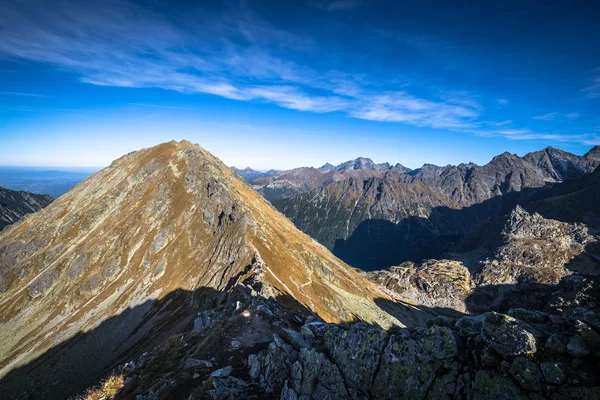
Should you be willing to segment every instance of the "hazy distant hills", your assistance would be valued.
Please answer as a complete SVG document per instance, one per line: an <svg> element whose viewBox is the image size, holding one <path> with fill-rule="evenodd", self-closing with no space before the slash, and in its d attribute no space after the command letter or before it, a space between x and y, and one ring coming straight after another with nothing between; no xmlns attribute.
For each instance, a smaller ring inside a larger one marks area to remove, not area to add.
<svg viewBox="0 0 600 400"><path fill-rule="evenodd" d="M90 170L55 170L35 168L17 167L0 167L0 186L13 190L21 190L33 193L48 194L56 198L67 192L78 183L90 175L94 171Z"/></svg>
<svg viewBox="0 0 600 400"><path fill-rule="evenodd" d="M282 172L281 171L275 170L270 170L266 172L256 171L249 167L243 169L239 169L234 166L231 167L234 171L245 179L250 181L261 177L266 177L276 175Z"/></svg>
<svg viewBox="0 0 600 400"><path fill-rule="evenodd" d="M510 210L515 204L524 202L538 190L560 182L585 176L600 164L598 146L582 157L556 149L549 148L520 157L509 153L501 154L485 165L464 164L440 167L428 164L418 169L404 173L388 171L383 175L339 180L298 195L274 201L274 205L294 222L296 226L329 248L338 256L350 264L367 270L397 264L406 260L418 261L422 258L438 257L483 224Z"/></svg>

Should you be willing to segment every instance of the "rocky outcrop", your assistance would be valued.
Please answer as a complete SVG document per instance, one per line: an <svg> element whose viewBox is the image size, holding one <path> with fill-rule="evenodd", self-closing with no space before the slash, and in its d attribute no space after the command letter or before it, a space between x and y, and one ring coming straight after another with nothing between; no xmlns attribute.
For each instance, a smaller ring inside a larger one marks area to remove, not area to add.
<svg viewBox="0 0 600 400"><path fill-rule="evenodd" d="M432 307L450 308L459 311L466 311L465 301L472 288L470 272L461 262L450 260L425 260L418 263L408 262L384 270L374 271L367 273L368 278L395 296L414 303Z"/></svg>
<svg viewBox="0 0 600 400"><path fill-rule="evenodd" d="M563 280L572 274L599 275L600 249L597 236L590 233L586 225L579 223L570 223L547 219L536 213L531 214L518 205L506 218L506 222L499 235L498 245L492 253L478 260L473 258L485 255L485 251L474 254L448 254L459 259L471 260L467 263L450 260L427 260L417 263L408 262L383 270L366 273L369 279L397 298L407 301L436 308L446 308L452 310L478 312L497 310L502 303L512 297L521 299L526 307L539 304L533 297L535 287L560 284L564 287ZM523 315L528 314L527 319L534 319L532 311L522 311Z"/></svg>
<svg viewBox="0 0 600 400"><path fill-rule="evenodd" d="M503 243L498 247L493 256L482 263L482 272L478 275L477 280L480 285L514 284L527 280L539 283L556 283L570 271L566 266L577 256L582 253L588 243L597 240L589 234L586 226L578 223L568 223L547 219L536 213L530 214L518 205L509 216L502 234ZM600 273L599 270L587 272Z"/></svg>
<svg viewBox="0 0 600 400"><path fill-rule="evenodd" d="M54 200L51 196L35 194L23 191L18 191L10 190L0 187L0 232L5 227L16 222L28 214L37 212L48 205Z"/></svg>
<svg viewBox="0 0 600 400"><path fill-rule="evenodd" d="M126 383L115 399L128 399L135 393L149 399L178 396L191 399L213 398L316 399L517 399L596 399L600 393L600 353L595 349L600 317L597 301L580 301L577 306L563 301L564 292L556 291L543 300L549 304L562 304L546 313L535 309L513 308L504 313L493 312L456 318L436 317L428 320L428 327L386 330L363 322L348 324L326 324L313 315L291 313L275 299L267 299L255 293L232 304L210 311L216 322L199 330L191 329L176 336L171 344L131 362L114 372ZM581 285L565 289L578 299L584 299L589 288ZM215 341L228 342L233 338L240 343L235 349L225 346L209 346ZM199 359L210 359L212 363L186 367L190 356Z"/></svg>
<svg viewBox="0 0 600 400"><path fill-rule="evenodd" d="M583 360L570 355L555 355L542 346L536 346L536 338L533 332L539 332L539 328L530 327L527 323L502 314L491 313L484 316L480 329L468 332L453 326L437 326L434 319L428 330L406 330L398 332L386 332L378 328L357 324L345 329L329 325L325 327L312 348L305 348L291 356L294 362L284 383L281 376L270 385L264 381L261 386L280 388L281 398L288 399L308 398L397 399L445 399L468 398L476 399L559 398L569 392L568 387L572 388L574 393L599 394L600 379L592 373L599 367L597 357ZM547 321L542 328L551 331L568 331L567 322L555 323ZM266 355L250 356L250 364L259 369L263 368ZM559 387L561 395L555 395Z"/></svg>

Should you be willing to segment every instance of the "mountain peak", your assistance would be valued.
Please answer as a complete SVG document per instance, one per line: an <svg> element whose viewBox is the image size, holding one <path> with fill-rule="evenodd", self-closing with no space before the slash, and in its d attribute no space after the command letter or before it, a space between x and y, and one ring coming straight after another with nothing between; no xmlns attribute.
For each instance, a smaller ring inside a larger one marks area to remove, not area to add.
<svg viewBox="0 0 600 400"><path fill-rule="evenodd" d="M0 330L0 340L7 351L0 355L0 369L6 371L31 360L51 346L90 328L136 304L181 290L193 291L199 288L210 288L217 292L226 292L239 283L257 283L256 291L268 290L271 295L284 294L328 321L360 319L388 326L401 323L378 307L373 299L388 296L299 230L220 160L196 144L173 141L126 155L84 181L39 212L0 233L0 312L6 329ZM125 328L113 331L106 343L115 343L115 347L103 349L103 366L136 344L159 339L163 329L188 322L192 314L187 312L185 301L170 309L153 310L146 321L133 321ZM51 325L47 326L48 316L54 316ZM23 358L16 358L15 354L28 354Z"/></svg>
<svg viewBox="0 0 600 400"><path fill-rule="evenodd" d="M586 158L600 159L600 145L596 145L590 149L584 156Z"/></svg>

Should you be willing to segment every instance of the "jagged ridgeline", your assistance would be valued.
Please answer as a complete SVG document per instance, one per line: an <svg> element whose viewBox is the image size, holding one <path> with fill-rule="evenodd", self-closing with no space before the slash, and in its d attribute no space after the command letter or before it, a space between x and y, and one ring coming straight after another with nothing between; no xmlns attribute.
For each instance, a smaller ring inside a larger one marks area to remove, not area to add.
<svg viewBox="0 0 600 400"><path fill-rule="evenodd" d="M416 324L422 314L399 307L392 314L382 311L375 301L389 298L387 294L299 230L230 169L199 146L182 140L127 154L79 184L40 212L3 230L0 238L0 376L28 364L29 371L14 389L23 393L53 393L65 385L83 388L120 361L143 351L185 326L201 307L219 303L237 284L246 284L267 296L283 296L328 322L362 320L385 327ZM40 364L31 361L51 349L56 357L52 363ZM102 336L82 339L79 335L95 331L102 324ZM48 368L61 372L59 378L48 373Z"/></svg>
<svg viewBox="0 0 600 400"><path fill-rule="evenodd" d="M582 157L550 147L521 157L507 152L497 156L485 165L466 164L441 166L428 164L413 171L380 170L352 171L363 174L330 182L300 194L272 201L274 205L294 222L296 226L327 247L337 256L353 266L367 270L381 269L407 261L418 261L424 258L438 258L448 251L454 251L458 243L465 247L464 238L481 236L479 230L491 221L508 213L516 204L528 202L530 197L539 196L539 192L563 182L579 178L591 173L600 163L600 147L596 146Z"/></svg>

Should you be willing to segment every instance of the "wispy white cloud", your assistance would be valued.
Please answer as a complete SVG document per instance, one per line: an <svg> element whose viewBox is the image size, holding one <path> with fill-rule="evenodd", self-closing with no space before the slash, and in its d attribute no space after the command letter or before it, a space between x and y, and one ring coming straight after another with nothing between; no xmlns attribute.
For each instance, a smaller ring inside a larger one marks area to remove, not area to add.
<svg viewBox="0 0 600 400"><path fill-rule="evenodd" d="M557 112L551 112L553 113L548 113L543 115L535 116L534 115L533 119L544 121L549 121L554 119L558 114Z"/></svg>
<svg viewBox="0 0 600 400"><path fill-rule="evenodd" d="M600 97L600 68L596 68L593 72L592 81L591 79L591 84L585 88L583 90L589 98L596 98Z"/></svg>
<svg viewBox="0 0 600 400"><path fill-rule="evenodd" d="M576 112L566 113L552 112L550 113L549 113L537 116L534 116L533 119L543 121L551 121L556 119L557 118L562 118L575 119L579 118L580 114Z"/></svg>
<svg viewBox="0 0 600 400"><path fill-rule="evenodd" d="M499 135L511 138L542 139L553 135L528 132L510 133L511 121L485 122L484 109L477 97L464 92L452 92L418 96L381 76L369 78L368 74L354 74L333 69L316 70L289 56L289 52L319 54L318 42L277 28L245 7L236 7L231 14L207 15L199 25L194 19L172 21L151 10L129 2L112 0L81 2L57 1L50 3L36 2L35 7L27 0L0 3L0 24L3 28L0 44L0 57L28 60L50 64L79 74L81 81L95 85L141 88L161 88L186 93L204 93L242 101L264 102L299 111L319 113L339 112L353 118L406 124L414 126L447 129L484 135ZM326 3L329 10L339 10L360 6L360 1L339 0ZM143 107L186 109L169 105L134 103ZM419 46L423 43L406 40L406 44ZM509 102L505 99L496 99L503 106ZM576 135L569 135L573 141L582 140ZM556 134L557 139L569 136Z"/></svg>
<svg viewBox="0 0 600 400"><path fill-rule="evenodd" d="M0 92L0 95L11 96L33 97L46 97L43 95L31 93L13 92L12 92Z"/></svg>
<svg viewBox="0 0 600 400"><path fill-rule="evenodd" d="M192 110L191 108L174 106L162 105L154 104L134 103L130 103L130 105L145 107L158 108L170 109L185 110Z"/></svg>

